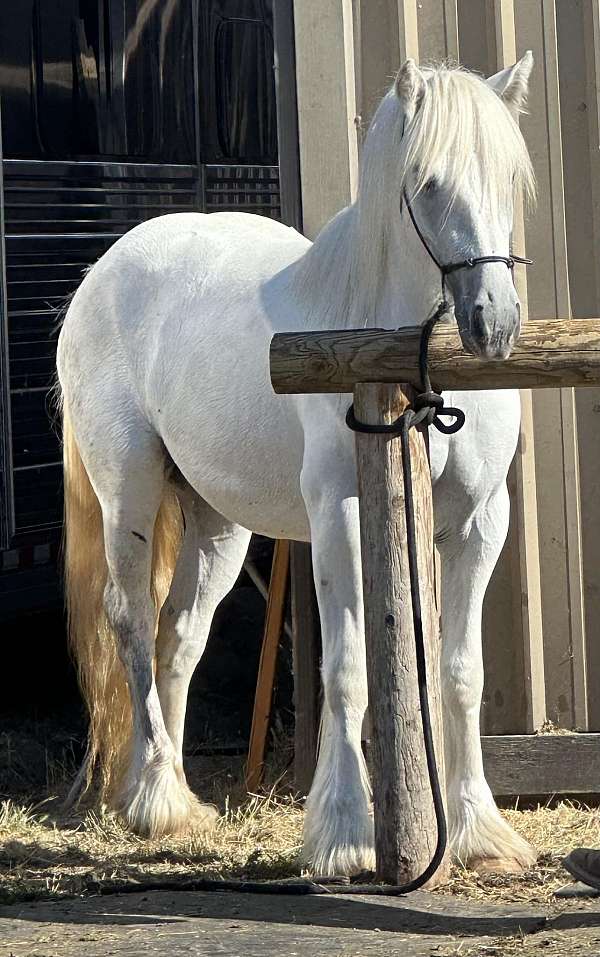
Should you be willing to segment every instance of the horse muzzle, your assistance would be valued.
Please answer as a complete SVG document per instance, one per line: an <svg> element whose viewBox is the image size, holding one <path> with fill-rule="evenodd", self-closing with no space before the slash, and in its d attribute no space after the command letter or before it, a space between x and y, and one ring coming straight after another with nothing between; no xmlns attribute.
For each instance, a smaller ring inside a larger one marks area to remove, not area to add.
<svg viewBox="0 0 600 957"><path fill-rule="evenodd" d="M477 301L468 309L455 309L459 332L463 346L468 353L486 360L503 360L508 358L520 334L520 302L516 301L499 310L491 298L487 296L488 302Z"/></svg>

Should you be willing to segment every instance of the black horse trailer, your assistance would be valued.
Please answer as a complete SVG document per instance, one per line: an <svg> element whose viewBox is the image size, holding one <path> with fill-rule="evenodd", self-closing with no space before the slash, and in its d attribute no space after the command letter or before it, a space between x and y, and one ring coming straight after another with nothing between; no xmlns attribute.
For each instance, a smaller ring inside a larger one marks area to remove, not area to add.
<svg viewBox="0 0 600 957"><path fill-rule="evenodd" d="M123 233L145 219L169 212L243 209L300 226L292 0L2 0L0 7L0 106L2 121L0 215L0 616L40 609L60 600L57 565L62 513L60 446L52 398L58 316L62 302L77 287L83 272Z"/></svg>

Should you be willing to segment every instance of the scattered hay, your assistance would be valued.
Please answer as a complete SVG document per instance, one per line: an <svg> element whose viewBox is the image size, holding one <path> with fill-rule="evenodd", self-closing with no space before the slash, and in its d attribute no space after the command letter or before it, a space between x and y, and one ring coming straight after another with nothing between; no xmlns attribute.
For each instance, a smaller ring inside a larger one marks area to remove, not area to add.
<svg viewBox="0 0 600 957"><path fill-rule="evenodd" d="M223 814L213 832L152 841L141 839L125 829L113 814L93 812L68 817L52 811L49 804L29 808L7 800L0 805L0 902L36 897L53 897L84 893L104 883L121 880L145 882L152 879L189 880L197 877L222 878L273 879L301 874L299 859L303 813L301 805L293 797L270 793L265 796L254 796L238 807L226 801ZM575 846L600 846L600 811L564 802L555 807L541 807L532 811L509 810L502 812L513 827L541 852L537 866L521 875L480 875L454 865L450 880L438 890L472 901L534 904L553 912L568 905L557 902L552 893L570 879L559 863L564 855Z"/></svg>
<svg viewBox="0 0 600 957"><path fill-rule="evenodd" d="M453 866L451 879L441 890L467 899L493 902L537 904L555 910L559 906L554 897L554 891L572 880L561 866L561 859L576 846L600 847L600 808L591 808L565 801L554 807L540 806L534 810L503 810L503 815L514 828L520 834L539 851L539 859L535 867L519 875L492 874L481 876L458 866Z"/></svg>
<svg viewBox="0 0 600 957"><path fill-rule="evenodd" d="M200 877L269 880L302 874L299 858L303 813L301 804L292 797L272 792L264 796L253 796L238 807L226 799L223 814L212 833L152 841L139 838L125 829L112 813L91 812L67 816L55 812L49 802L30 807L8 800L0 804L0 904L45 898L56 900L99 892L103 884L166 881L174 885ZM595 906L585 901L556 900L552 892L570 879L560 864L561 858L575 845L600 846L600 811L565 802L555 807L502 811L513 827L541 851L537 866L524 874L479 876L455 865L449 881L437 891L484 904L528 904L551 919L547 929L532 934L493 938L474 946L468 939L440 945L432 951L432 957L558 957L587 957L600 953L600 931L595 936L592 927L571 927L566 935L552 919ZM231 791L238 792L238 781Z"/></svg>
<svg viewBox="0 0 600 957"><path fill-rule="evenodd" d="M293 876L299 872L298 856L302 823L302 810L294 799L270 795L253 797L240 808L227 808L212 832L152 841L139 838L124 828L112 813L89 812L80 819L65 819L40 809L23 807L6 800L0 806L0 902L6 903L25 898L69 896L116 880L145 881L152 879L188 880L195 877L269 879Z"/></svg>

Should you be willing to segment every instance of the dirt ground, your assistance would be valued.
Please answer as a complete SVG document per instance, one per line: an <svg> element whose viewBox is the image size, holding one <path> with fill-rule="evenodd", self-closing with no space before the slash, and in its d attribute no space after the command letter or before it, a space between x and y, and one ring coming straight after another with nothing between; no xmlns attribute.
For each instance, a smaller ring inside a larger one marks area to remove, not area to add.
<svg viewBox="0 0 600 957"><path fill-rule="evenodd" d="M0 957L132 957L136 955L222 955L226 957L331 957L401 957L516 957L600 956L600 899L556 899L554 891L570 880L559 864L563 855L575 845L600 846L600 810L567 803L527 810L503 810L509 822L540 850L538 865L523 875L478 875L454 865L449 881L432 894L421 893L405 898L262 896L184 891L184 883L201 878L238 878L261 880L297 877L303 873L299 857L303 816L302 803L295 799L290 778L291 744L282 723L275 722L268 775L269 791L248 800L243 784L243 755L187 756L186 769L191 786L203 799L217 804L222 815L214 832L159 841L141 840L125 830L114 816L91 808L65 813L60 803L80 759L80 741L68 720L60 727L43 722L30 725L16 720L0 734ZM147 887L158 882L166 886L158 892Z"/></svg>
<svg viewBox="0 0 600 957"><path fill-rule="evenodd" d="M1 930L0 957L131 957L139 955L257 957L443 957L498 957L502 955L523 955L527 957L595 957L600 951L600 908L581 904L549 919L542 908L476 904L441 894L416 893L407 898L287 897L159 892L155 893L24 904L0 909Z"/></svg>
<svg viewBox="0 0 600 957"><path fill-rule="evenodd" d="M273 775L276 790L249 800L244 797L240 779L242 758L223 757L188 761L190 782L205 798L217 801L223 814L213 833L149 842L129 834L112 815L89 810L65 814L56 800L31 806L10 799L0 804L0 957L93 957L103 955L224 955L228 957L294 957L366 957L370 955L452 957L600 955L600 899L557 899L553 892L570 880L559 864L562 856L574 845L600 845L600 811L566 803L524 811L508 810L502 813L541 851L537 866L523 875L477 875L455 865L449 881L434 893L420 893L404 898L266 896L191 892L181 889L187 880L203 877L259 879L290 878L302 874L299 858L303 810L286 788L286 768ZM168 882L164 891L147 890L148 883Z"/></svg>

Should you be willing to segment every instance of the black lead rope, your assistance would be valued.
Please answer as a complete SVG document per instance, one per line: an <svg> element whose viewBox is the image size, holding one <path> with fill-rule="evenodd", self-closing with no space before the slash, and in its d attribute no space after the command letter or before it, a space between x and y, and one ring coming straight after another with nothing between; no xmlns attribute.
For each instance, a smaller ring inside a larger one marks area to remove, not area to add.
<svg viewBox="0 0 600 957"><path fill-rule="evenodd" d="M402 415L389 425L370 425L356 420L353 404L348 410L345 422L353 431L374 434L382 434L400 438L401 444L407 550L419 697L426 760L437 827L437 844L432 859L422 874L407 884L387 887L386 892L391 895L407 894L422 887L435 874L443 859L447 844L447 825L436 759L428 695L425 647L418 569L418 557L411 460L410 429L419 426L428 427L433 425L444 434L454 434L463 426L465 419L463 411L453 407L445 407L443 397L432 388L428 367L428 345L434 326L449 310L449 304L444 299L422 329L419 362L421 381L421 391ZM441 416L450 416L455 420L448 424L439 421Z"/></svg>
<svg viewBox="0 0 600 957"><path fill-rule="evenodd" d="M443 396L432 388L428 365L428 350L431 334L436 324L450 309L446 296L446 276L461 269L471 268L484 263L503 262L512 273L515 263L531 264L531 260L512 254L508 257L492 255L471 258L447 264L441 263L428 244L419 226L405 189L400 202L406 205L414 228L427 253L441 273L442 298L434 313L423 327L420 341L419 362L421 390L407 410L394 422L388 425L370 425L356 420L353 404L348 410L345 422L353 431L399 437L401 442L406 533L419 697L426 759L437 826L437 845L431 861L421 875L405 885L391 886L381 890L378 884L370 890L363 888L362 893L386 893L393 896L409 893L421 887L435 874L443 859L447 844L447 825L435 753L428 696L426 662L418 570L417 545L410 448L410 429L419 426L427 428L433 425L438 431L448 435L458 432L464 424L465 416L463 410L445 405ZM440 420L448 415L455 421L445 424Z"/></svg>

